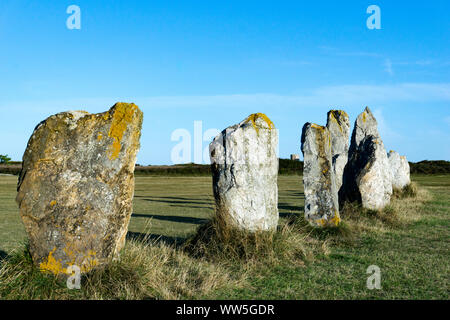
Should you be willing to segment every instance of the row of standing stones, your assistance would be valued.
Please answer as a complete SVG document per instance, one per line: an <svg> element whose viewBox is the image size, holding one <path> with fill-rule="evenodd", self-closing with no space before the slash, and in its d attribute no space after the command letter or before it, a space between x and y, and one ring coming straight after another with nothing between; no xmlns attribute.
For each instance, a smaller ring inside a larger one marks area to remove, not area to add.
<svg viewBox="0 0 450 320"><path fill-rule="evenodd" d="M305 197L305 217L313 226L337 226L340 221L339 209L346 202L359 202L363 208L375 210L382 209L389 204L394 188L401 189L410 183L410 171L409 164L405 156L401 156L396 152L392 150L387 154L382 140L378 131L376 119L367 106L364 111L357 117L352 134L349 141L350 124L349 118L346 112L341 110L332 110L328 112L326 127L310 123L304 125L302 133L301 146L304 157L304 167L303 178Z"/></svg>
<svg viewBox="0 0 450 320"><path fill-rule="evenodd" d="M77 265L83 274L116 259L124 245L132 210L134 191L134 169L140 142L143 114L135 104L117 103L106 113L92 114L82 111L69 111L50 116L35 128L25 151L18 183L16 199L29 240L29 248L34 263L44 272L50 272L58 276L67 276L71 271L70 266ZM350 127L347 114L342 111L329 111L327 128L307 123L302 132L302 149L304 156L305 217L312 225L321 226L339 223L339 199L360 200L365 207L380 208L389 202L392 186L401 187L409 182L409 168L405 158L392 151L387 157L376 127L376 121L368 108L357 119L349 149L348 137ZM217 216L233 226L250 232L276 230L279 218L277 178L278 174L278 132L270 119L261 112L251 115L241 122L222 131L209 145Z"/></svg>

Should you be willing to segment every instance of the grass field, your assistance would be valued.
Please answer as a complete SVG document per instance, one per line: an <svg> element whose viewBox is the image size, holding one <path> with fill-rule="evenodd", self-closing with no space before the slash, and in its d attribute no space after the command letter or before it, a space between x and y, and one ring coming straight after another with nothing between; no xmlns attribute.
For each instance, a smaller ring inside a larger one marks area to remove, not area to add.
<svg viewBox="0 0 450 320"><path fill-rule="evenodd" d="M182 290L176 278L167 280L177 282L175 290L153 288L146 296L150 298L239 299L448 299L450 290L449 284L450 268L450 176L414 176L413 180L421 187L419 200L402 199L394 202L391 209L398 213L398 219L394 221L387 215L377 217L368 215L362 218L353 218L347 226L355 236L345 237L347 241L339 241L339 235L316 234L312 231L305 232L302 239L306 248L311 247L311 254L299 259L299 263L261 264L250 262L221 263L206 261L199 262L182 254L182 258L171 258L181 265L196 266L196 271L186 271ZM164 250L164 259L173 254L178 254L177 244L182 244L184 239L195 233L196 229L212 217L214 207L210 177L186 177L136 176L134 211L129 227L128 242L133 244L145 234L152 244L160 246L159 251L149 248L154 259L158 259L158 255ZM22 249L26 237L14 199L17 177L0 175L0 255L5 257L15 249ZM303 215L304 196L300 176L279 176L279 207L282 224L290 219ZM366 270L369 265L377 265L381 268L382 290L367 290L366 285L367 275ZM189 273L203 271L210 276L209 281L217 280L217 284L196 284L196 277ZM137 295L91 295L73 295L73 298L129 298ZM172 261L166 272L174 272L174 277L183 277ZM57 298L50 293L32 298ZM139 248L131 246L130 253Z"/></svg>

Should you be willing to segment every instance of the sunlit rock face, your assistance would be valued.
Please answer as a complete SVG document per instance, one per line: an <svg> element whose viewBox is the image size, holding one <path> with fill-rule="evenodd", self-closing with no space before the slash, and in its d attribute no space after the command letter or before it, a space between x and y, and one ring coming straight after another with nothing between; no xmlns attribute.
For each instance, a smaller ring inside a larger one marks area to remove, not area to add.
<svg viewBox="0 0 450 320"><path fill-rule="evenodd" d="M323 227L326 226L337 226L340 222L338 198L338 192L336 184L336 180L333 168L332 153L332 139L329 130L325 127L320 126L316 124L306 123L303 128L301 142L301 147L304 159L303 180L305 199L305 218L311 225Z"/></svg>
<svg viewBox="0 0 450 320"><path fill-rule="evenodd" d="M401 189L410 184L411 183L410 178L410 167L408 162L405 156L401 156L395 151L391 150L388 155L388 158L392 174L392 187L396 189Z"/></svg>
<svg viewBox="0 0 450 320"><path fill-rule="evenodd" d="M30 139L23 157L23 165L18 184L18 192L16 200L20 208L20 213L29 238L31 255L35 264L43 271L48 271L58 275L66 274L67 268L72 265L76 265L84 272L108 262L117 256L124 244L132 209L132 202L134 191L134 170L141 132L143 114L135 104L117 103L109 111L94 115L83 111L73 111L60 113L47 118L36 127Z"/></svg>
<svg viewBox="0 0 450 320"><path fill-rule="evenodd" d="M392 174L384 145L378 132L376 120L368 107L357 117L352 135L351 144L349 150L349 159L344 171L343 180L343 186L340 191L340 202L349 201L357 201L361 203L364 208L373 209L382 209L389 203L392 193Z"/></svg>
<svg viewBox="0 0 450 320"><path fill-rule="evenodd" d="M349 140L350 128L350 123L348 114L342 110L330 110L327 115L327 128L330 133L331 137L332 145L331 149L333 170L336 181L336 187L338 191L342 185L343 175L344 169L348 161Z"/></svg>
<svg viewBox="0 0 450 320"><path fill-rule="evenodd" d="M252 231L264 231L276 229L279 217L278 208L278 191L277 187L278 165L278 133L272 121L265 115L261 113L251 115L238 124L229 127L222 131L210 144L210 154L213 179L213 189L216 205L216 214L226 223L243 230Z"/></svg>

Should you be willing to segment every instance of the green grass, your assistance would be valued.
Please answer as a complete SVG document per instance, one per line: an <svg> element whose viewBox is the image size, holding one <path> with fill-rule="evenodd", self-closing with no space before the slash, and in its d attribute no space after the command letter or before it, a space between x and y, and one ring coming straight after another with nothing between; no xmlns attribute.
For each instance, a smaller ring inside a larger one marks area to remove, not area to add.
<svg viewBox="0 0 450 320"><path fill-rule="evenodd" d="M279 252L284 251L279 247L292 241L302 253L298 255L269 255L271 259L249 257L247 261L219 258L214 260L192 256L182 248L183 240L194 234L197 228L212 218L214 205L210 177L184 177L136 176L134 211L129 228L129 239L121 260L105 270L97 272L85 278L83 291L69 291L51 277L37 273L26 254L22 253L25 234L14 199L17 176L0 176L0 252L9 253L15 248L19 252L5 261L16 259L17 270L27 270L18 277L12 272L9 286L0 284L0 297L13 298L78 299L101 298L220 299L449 299L450 223L450 176L412 176L419 187L418 198L397 197L384 212L362 212L357 206L343 210L343 224L340 228L321 231L308 228L302 220L304 199L301 177L280 175L279 180L279 206L283 233L274 240ZM366 289L367 267L373 264L380 266L382 291Z"/></svg>

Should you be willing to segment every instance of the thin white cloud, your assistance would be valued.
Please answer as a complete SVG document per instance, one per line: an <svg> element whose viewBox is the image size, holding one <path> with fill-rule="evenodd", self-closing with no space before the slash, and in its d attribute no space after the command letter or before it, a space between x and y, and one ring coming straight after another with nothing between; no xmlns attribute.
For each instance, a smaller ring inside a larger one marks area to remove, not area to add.
<svg viewBox="0 0 450 320"><path fill-rule="evenodd" d="M398 102L450 102L450 83L401 83L390 85L344 85L319 87L298 95L284 95L268 93L212 95L176 96L130 97L123 96L119 97L101 98L72 99L48 101L30 101L0 102L0 110L6 111L13 109L17 109L25 111L50 112L66 110L81 110L86 109L92 112L100 111L118 101L134 102L140 106L152 108L206 108L223 107L230 108L253 107L257 108L264 107L321 107L327 106L370 105Z"/></svg>

